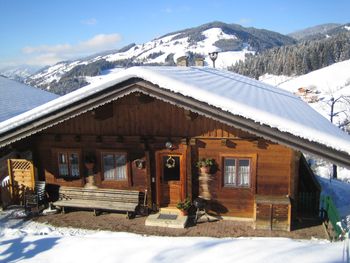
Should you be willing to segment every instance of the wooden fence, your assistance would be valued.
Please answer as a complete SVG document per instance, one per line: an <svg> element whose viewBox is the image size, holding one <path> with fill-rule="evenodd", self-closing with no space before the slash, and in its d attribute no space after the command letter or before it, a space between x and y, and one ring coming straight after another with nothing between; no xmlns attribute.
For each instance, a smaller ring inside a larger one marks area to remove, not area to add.
<svg viewBox="0 0 350 263"><path fill-rule="evenodd" d="M33 190L35 181L34 178L34 168L32 162L25 159L8 159L8 165L10 180L10 186L11 184L10 190L11 196L13 203L18 204L22 204L25 191L29 190Z"/></svg>

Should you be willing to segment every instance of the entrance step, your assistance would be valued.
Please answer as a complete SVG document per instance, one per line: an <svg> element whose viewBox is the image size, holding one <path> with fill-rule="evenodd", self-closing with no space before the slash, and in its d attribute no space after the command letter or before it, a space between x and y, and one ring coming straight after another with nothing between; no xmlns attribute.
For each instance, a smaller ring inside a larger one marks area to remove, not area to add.
<svg viewBox="0 0 350 263"><path fill-rule="evenodd" d="M184 216L180 214L178 209L171 211L166 210L166 212L162 209L161 208L161 212L154 214L149 215L146 220L145 223L146 226L156 226L160 227L177 228L185 228L188 218L188 216Z"/></svg>
<svg viewBox="0 0 350 263"><path fill-rule="evenodd" d="M159 213L164 214L171 214L180 215L180 210L175 207L163 207L162 209L161 207Z"/></svg>

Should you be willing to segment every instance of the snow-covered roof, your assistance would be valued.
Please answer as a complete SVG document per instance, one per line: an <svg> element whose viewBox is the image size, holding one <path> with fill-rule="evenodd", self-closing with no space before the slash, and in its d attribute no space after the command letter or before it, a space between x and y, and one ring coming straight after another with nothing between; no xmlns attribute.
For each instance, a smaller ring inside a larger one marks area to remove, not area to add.
<svg viewBox="0 0 350 263"><path fill-rule="evenodd" d="M218 108L225 112L251 120L259 124L274 128L281 132L291 134L297 137L326 146L335 150L350 154L350 136L336 127L299 98L291 93L247 77L227 71L204 67L134 67L104 76L99 76L97 81L89 85L8 120L0 123L0 135L8 131L65 107L121 82L133 78L140 78L156 85L161 89L176 93Z"/></svg>
<svg viewBox="0 0 350 263"><path fill-rule="evenodd" d="M0 76L0 122L4 121L22 113L34 108L58 97L57 95L32 87L23 84Z"/></svg>

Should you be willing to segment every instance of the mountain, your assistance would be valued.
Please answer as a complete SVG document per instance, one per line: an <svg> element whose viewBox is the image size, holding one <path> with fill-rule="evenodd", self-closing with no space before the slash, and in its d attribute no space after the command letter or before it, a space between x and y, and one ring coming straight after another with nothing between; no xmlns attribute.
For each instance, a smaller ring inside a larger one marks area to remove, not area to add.
<svg viewBox="0 0 350 263"><path fill-rule="evenodd" d="M247 56L244 61L240 61L228 69L241 74L256 78L267 73L275 75L302 75L307 73L330 65L334 63L350 59L350 31L346 29L348 26L342 26L342 28L332 35L326 38L306 41L303 41L295 45L283 46L270 49L260 53L261 54Z"/></svg>
<svg viewBox="0 0 350 263"><path fill-rule="evenodd" d="M271 31L263 29L249 28L234 24L227 24L220 22L213 22L196 27L173 32L157 38L142 44L131 44L119 50L108 51L84 58L72 61L59 62L55 65L46 68L26 79L27 84L52 91L61 95L81 87L87 84L86 76L95 76L100 74L105 70L117 67L127 67L135 65L174 65L174 60L178 57L186 52L189 56L192 63L196 57L203 57L207 65L212 63L208 57L208 53L217 50L221 51L215 65L221 68L226 68L239 60L244 60L246 54L253 54L257 52L261 52L270 48L288 45L295 44L296 40L290 37Z"/></svg>
<svg viewBox="0 0 350 263"><path fill-rule="evenodd" d="M10 79L16 80L20 82L22 82L27 78L38 71L41 67L36 66L24 65L18 65L20 66L16 66L6 67L1 69L0 72L1 75L6 77Z"/></svg>
<svg viewBox="0 0 350 263"><path fill-rule="evenodd" d="M349 31L350 29L350 23L346 24L329 23L327 24L323 24L301 30L289 34L287 35L295 39L299 42L313 40L318 40L331 37L332 36Z"/></svg>
<svg viewBox="0 0 350 263"><path fill-rule="evenodd" d="M332 23L326 23L328 24L315 25L317 26L310 27L288 34L287 35L299 41L309 40L319 38L321 37L322 38L326 35L328 31L332 29L340 26L342 24Z"/></svg>

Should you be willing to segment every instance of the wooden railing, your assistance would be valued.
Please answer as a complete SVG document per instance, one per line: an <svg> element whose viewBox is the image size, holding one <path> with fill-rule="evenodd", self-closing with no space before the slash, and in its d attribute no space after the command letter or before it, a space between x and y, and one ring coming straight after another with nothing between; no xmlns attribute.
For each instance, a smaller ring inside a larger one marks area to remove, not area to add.
<svg viewBox="0 0 350 263"><path fill-rule="evenodd" d="M343 236L343 232L340 226L341 219L338 212L336 207L333 202L331 196L321 196L321 209L322 217L330 222L332 226L332 229L335 234L335 239L339 239Z"/></svg>

